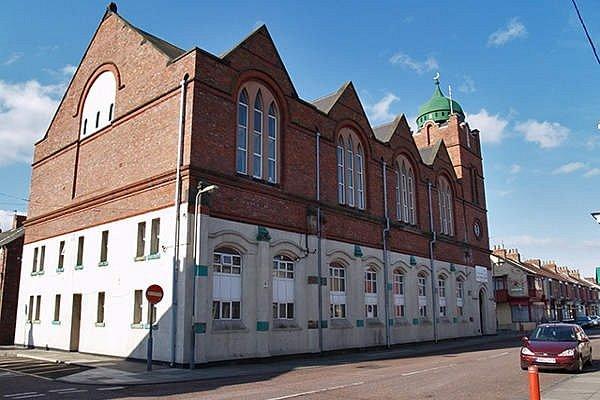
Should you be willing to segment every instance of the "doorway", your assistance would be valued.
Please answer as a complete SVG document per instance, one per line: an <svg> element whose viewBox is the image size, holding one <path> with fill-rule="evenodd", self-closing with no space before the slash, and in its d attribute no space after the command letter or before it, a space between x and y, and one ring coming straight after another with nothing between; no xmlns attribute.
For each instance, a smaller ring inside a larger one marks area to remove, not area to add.
<svg viewBox="0 0 600 400"><path fill-rule="evenodd" d="M80 330L81 316L81 310L82 294L73 294L72 309L71 327L70 342L69 351L78 351L79 349Z"/></svg>
<svg viewBox="0 0 600 400"><path fill-rule="evenodd" d="M481 335L485 335L485 325L486 327L485 320L485 293L483 289L482 288L479 292L479 313L480 319L479 317L480 325L480 331Z"/></svg>

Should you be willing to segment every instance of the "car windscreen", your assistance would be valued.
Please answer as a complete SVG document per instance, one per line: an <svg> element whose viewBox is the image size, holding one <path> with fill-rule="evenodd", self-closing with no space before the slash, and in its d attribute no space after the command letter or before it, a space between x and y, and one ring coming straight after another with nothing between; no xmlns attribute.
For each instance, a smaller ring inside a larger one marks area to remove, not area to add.
<svg viewBox="0 0 600 400"><path fill-rule="evenodd" d="M576 341L576 336L573 328L568 326L542 326L535 329L531 336L530 340L539 341Z"/></svg>

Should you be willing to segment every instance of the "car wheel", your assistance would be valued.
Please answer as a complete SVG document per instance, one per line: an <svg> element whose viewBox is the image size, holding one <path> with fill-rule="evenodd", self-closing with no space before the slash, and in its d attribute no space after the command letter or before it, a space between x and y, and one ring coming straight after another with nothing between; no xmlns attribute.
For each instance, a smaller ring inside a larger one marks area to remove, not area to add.
<svg viewBox="0 0 600 400"><path fill-rule="evenodd" d="M593 356L591 350L589 356L587 363L590 366L594 365L593 364Z"/></svg>

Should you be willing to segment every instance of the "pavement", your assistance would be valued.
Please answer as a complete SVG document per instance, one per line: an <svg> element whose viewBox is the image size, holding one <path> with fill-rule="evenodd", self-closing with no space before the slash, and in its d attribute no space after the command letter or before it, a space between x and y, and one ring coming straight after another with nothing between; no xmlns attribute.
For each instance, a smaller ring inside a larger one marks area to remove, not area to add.
<svg viewBox="0 0 600 400"><path fill-rule="evenodd" d="M335 366L359 362L393 359L418 356L422 354L440 354L480 345L487 345L516 338L521 335L516 333L503 333L498 335L441 341L437 344L430 342L400 345L388 350L351 351L344 353L330 353L322 356L310 355L304 357L274 358L253 362L241 362L229 365L213 365L203 366L192 370L183 368L171 368L163 364L153 364L153 371L147 372L145 361L128 360L120 358L63 351L36 349L26 349L15 347L0 347L0 357L17 360L23 358L62 365L85 367L70 374L59 374L53 379L65 383L89 385L144 385L209 380L239 378L254 376L273 376L292 371L327 365ZM41 376L33 371L26 374Z"/></svg>
<svg viewBox="0 0 600 400"><path fill-rule="evenodd" d="M573 400L577 399L594 400L600 400L600 373L599 366L595 365L592 371L587 371L560 382L549 388L543 391L541 396L543 400Z"/></svg>

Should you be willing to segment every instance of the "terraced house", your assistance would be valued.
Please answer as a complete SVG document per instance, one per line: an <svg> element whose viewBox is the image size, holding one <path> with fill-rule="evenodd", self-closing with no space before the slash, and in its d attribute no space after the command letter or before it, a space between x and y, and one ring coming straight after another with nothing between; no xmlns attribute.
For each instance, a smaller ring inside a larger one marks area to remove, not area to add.
<svg viewBox="0 0 600 400"><path fill-rule="evenodd" d="M265 25L261 26L231 50L218 56L197 48L185 51L131 25L111 4L100 22L44 138L35 145L29 215L26 226L16 343L144 359L147 328L155 326L155 357L175 364L312 352L495 333L495 308L490 267L487 217L479 132L468 127L459 104L444 97L436 80L432 97L419 111L417 132L412 132L403 114L384 126L371 127L352 83L346 83L333 93L311 102L300 98ZM150 310L142 293L151 284L162 285L165 299ZM212 191L200 195L209 184Z"/></svg>
<svg viewBox="0 0 600 400"><path fill-rule="evenodd" d="M598 315L600 287L594 278L583 278L578 270L566 267L557 266L553 261L542 261L538 259L522 260L518 249L507 249L500 246L496 246L491 257L494 274L495 297L497 302L498 329L523 330L531 330L539 323L545 321L561 321L587 315Z"/></svg>

